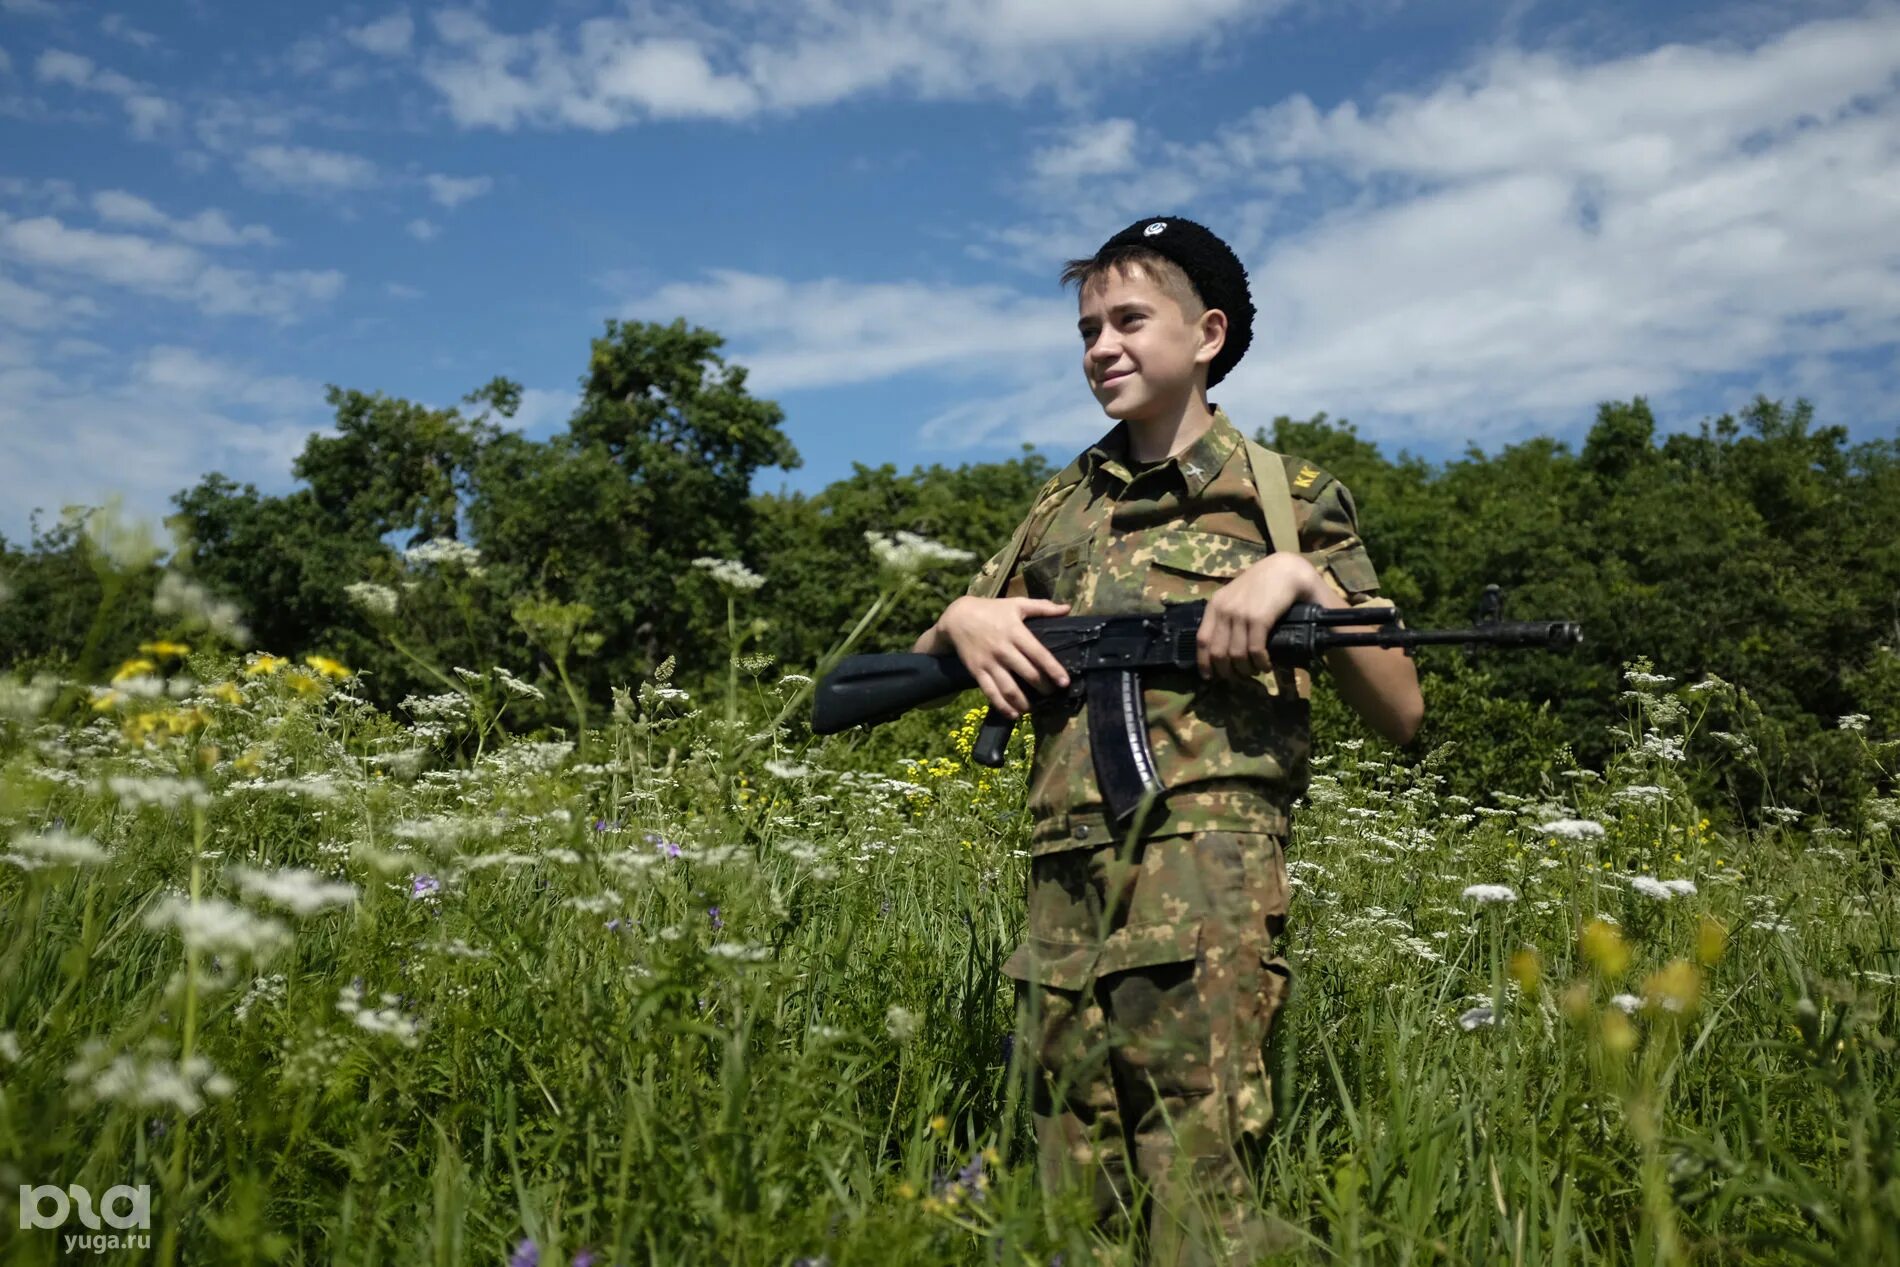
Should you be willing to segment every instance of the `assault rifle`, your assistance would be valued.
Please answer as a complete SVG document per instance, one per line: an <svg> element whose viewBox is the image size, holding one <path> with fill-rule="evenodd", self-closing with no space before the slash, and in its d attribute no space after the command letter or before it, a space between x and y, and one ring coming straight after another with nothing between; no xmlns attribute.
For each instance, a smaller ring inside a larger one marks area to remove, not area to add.
<svg viewBox="0 0 1900 1267"><path fill-rule="evenodd" d="M1069 676L1070 686L1036 705L1087 701L1090 746L1098 780L1111 815L1118 825L1126 822L1145 799L1166 791L1156 772L1143 705L1141 675L1144 670L1197 670L1197 636L1207 603L1168 604L1162 613L1030 618L1023 623L1055 656ZM1269 633L1266 647L1275 666L1306 667L1332 647L1401 647L1408 656L1419 645L1454 644L1477 647L1562 649L1582 642L1581 625L1568 621L1503 622L1501 594L1495 585L1486 588L1475 625L1461 629L1405 629L1397 627L1400 612L1390 607L1331 608L1295 603ZM817 734L837 733L854 725L881 723L974 686L975 680L956 654L891 653L847 655L816 685L811 729ZM999 768L1015 721L992 706L979 731L971 756L982 765Z"/></svg>

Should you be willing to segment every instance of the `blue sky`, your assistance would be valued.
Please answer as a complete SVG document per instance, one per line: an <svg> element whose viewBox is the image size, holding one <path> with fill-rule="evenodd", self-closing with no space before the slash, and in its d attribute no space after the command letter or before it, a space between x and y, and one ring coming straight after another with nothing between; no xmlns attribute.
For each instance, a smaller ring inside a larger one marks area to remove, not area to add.
<svg viewBox="0 0 1900 1267"><path fill-rule="evenodd" d="M1814 399L1819 418L1864 438L1894 435L1900 408L1900 9L1890 4L1562 4L1403 0L968 0L735 0L710 4L126 5L0 0L0 535L22 539L29 511L118 493L149 515L209 469L280 491L306 434L326 426L325 382L446 404L498 373L530 389L519 425L540 436L565 421L591 339L607 317L688 321L721 332L755 393L780 401L804 467L761 473L754 487L814 490L863 463L955 463L1011 456L1029 442L1061 462L1109 426L1083 384L1072 297L1055 284L1062 262L1151 213L1189 215L1226 236L1251 271L1259 314L1252 352L1212 396L1248 430L1279 413L1344 415L1387 448L1438 459L1543 433L1578 441L1601 400L1647 394L1667 425L1685 428L1761 393Z"/></svg>

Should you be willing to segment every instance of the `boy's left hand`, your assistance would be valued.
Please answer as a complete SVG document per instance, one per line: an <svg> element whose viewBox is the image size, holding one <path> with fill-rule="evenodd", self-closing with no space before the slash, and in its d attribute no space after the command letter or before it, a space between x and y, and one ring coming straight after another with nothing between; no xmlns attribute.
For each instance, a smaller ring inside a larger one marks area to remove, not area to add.
<svg viewBox="0 0 1900 1267"><path fill-rule="evenodd" d="M1344 605L1311 564L1299 554L1277 552L1243 570L1209 599L1197 638L1197 660L1200 676L1239 680L1270 669L1266 640L1271 629L1294 603L1307 602L1331 608Z"/></svg>

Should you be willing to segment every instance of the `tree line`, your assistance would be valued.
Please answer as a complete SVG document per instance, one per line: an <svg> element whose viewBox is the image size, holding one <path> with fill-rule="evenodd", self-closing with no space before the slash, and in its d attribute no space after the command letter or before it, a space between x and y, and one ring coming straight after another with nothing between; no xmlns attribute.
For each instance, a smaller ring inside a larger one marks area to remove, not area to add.
<svg viewBox="0 0 1900 1267"><path fill-rule="evenodd" d="M281 653L324 652L363 672L359 689L383 707L440 689L451 666L504 667L525 680L553 681L549 612L565 638L558 657L578 694L604 708L613 687L639 683L672 658L676 684L722 683L728 668L727 596L695 558L738 559L766 579L743 603L752 669L808 672L872 604L883 584L864 534L908 530L985 558L1002 544L1053 467L1029 446L1009 461L897 469L863 464L814 495L749 492L755 471L800 465L777 404L751 395L716 332L672 324L610 322L592 345L578 406L564 428L540 441L509 428L522 388L498 377L449 409L333 386L334 435L312 434L294 465L295 489L271 495L213 472L173 497L180 548L109 587L76 519L35 524L30 541L0 544L0 664L97 675L169 628L149 603L167 571L240 605L255 646ZM1853 444L1845 426L1816 424L1811 405L1758 398L1744 410L1662 436L1646 400L1602 403L1580 449L1543 437L1437 464L1385 452L1344 420L1276 418L1256 434L1271 447L1315 461L1351 487L1384 588L1414 626L1466 624L1485 584L1504 588L1508 617L1581 620L1587 641L1572 654L1420 652L1429 716L1419 741L1466 795L1531 790L1564 759L1601 762L1623 712L1624 667L1639 657L1685 684L1711 674L1746 688L1739 715L1707 717L1684 777L1728 790L1744 806L1766 797L1847 818L1875 787L1852 716L1890 728L1900 709L1900 451L1893 438ZM880 647L906 646L963 587L975 565L934 570L899 597L870 638ZM1323 689L1315 702L1317 732L1362 735L1355 718ZM367 582L402 596L393 617L348 601L349 587ZM429 543L459 542L479 552L474 568L418 564L468 555ZM562 692L552 691L539 722L563 725Z"/></svg>

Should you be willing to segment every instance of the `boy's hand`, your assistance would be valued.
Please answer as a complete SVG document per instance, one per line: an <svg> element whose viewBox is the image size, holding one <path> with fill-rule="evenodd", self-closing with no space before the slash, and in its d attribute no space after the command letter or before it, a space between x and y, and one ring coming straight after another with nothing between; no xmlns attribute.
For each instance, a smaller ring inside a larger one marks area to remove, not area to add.
<svg viewBox="0 0 1900 1267"><path fill-rule="evenodd" d="M1197 662L1201 678L1242 679L1270 668L1266 640L1271 629L1293 604L1304 601L1332 608L1343 605L1308 561L1297 553L1275 553L1245 569L1209 598L1197 638Z"/></svg>
<svg viewBox="0 0 1900 1267"><path fill-rule="evenodd" d="M1054 655L1023 625L1026 618L1068 615L1070 604L1027 598L980 598L963 596L950 603L934 628L920 638L913 649L937 655L953 649L992 705L1015 720L1030 706L1022 685L1026 683L1044 694L1067 687L1069 678Z"/></svg>

